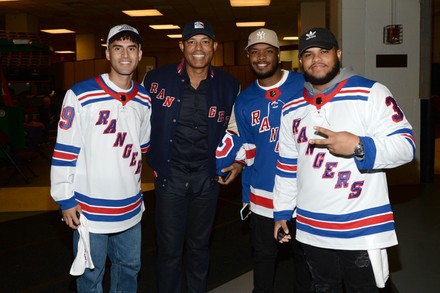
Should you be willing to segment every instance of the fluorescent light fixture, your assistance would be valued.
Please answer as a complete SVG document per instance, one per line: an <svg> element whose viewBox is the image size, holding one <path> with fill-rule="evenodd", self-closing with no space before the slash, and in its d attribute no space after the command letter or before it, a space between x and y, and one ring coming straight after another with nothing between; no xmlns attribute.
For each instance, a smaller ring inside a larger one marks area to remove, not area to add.
<svg viewBox="0 0 440 293"><path fill-rule="evenodd" d="M182 38L182 34L169 34L166 36L173 39L177 39Z"/></svg>
<svg viewBox="0 0 440 293"><path fill-rule="evenodd" d="M163 25L149 25L152 29L159 30L176 29L180 29L180 27L176 25L170 24L165 24Z"/></svg>
<svg viewBox="0 0 440 293"><path fill-rule="evenodd" d="M45 32L51 34L61 34L74 33L76 32L71 30L65 29L44 29L43 31L43 29L40 31Z"/></svg>
<svg viewBox="0 0 440 293"><path fill-rule="evenodd" d="M162 16L164 15L157 10L155 9L145 9L143 10L123 10L122 12L132 17L141 17L158 16Z"/></svg>
<svg viewBox="0 0 440 293"><path fill-rule="evenodd" d="M262 6L269 6L271 2L271 0L230 0L230 5L233 7L245 7Z"/></svg>
<svg viewBox="0 0 440 293"><path fill-rule="evenodd" d="M264 21L261 21L257 22L236 22L236 26L239 27L263 27L265 26L265 22Z"/></svg>
<svg viewBox="0 0 440 293"><path fill-rule="evenodd" d="M293 40L297 40L300 38L297 36L287 36L282 39L288 41Z"/></svg>
<svg viewBox="0 0 440 293"><path fill-rule="evenodd" d="M68 54L75 53L75 51L54 51L54 53L61 54Z"/></svg>
<svg viewBox="0 0 440 293"><path fill-rule="evenodd" d="M20 1L22 0L0 0L0 2L11 2Z"/></svg>
<svg viewBox="0 0 440 293"><path fill-rule="evenodd" d="M14 45L23 45L32 44L32 41L28 39L13 39L12 41Z"/></svg>

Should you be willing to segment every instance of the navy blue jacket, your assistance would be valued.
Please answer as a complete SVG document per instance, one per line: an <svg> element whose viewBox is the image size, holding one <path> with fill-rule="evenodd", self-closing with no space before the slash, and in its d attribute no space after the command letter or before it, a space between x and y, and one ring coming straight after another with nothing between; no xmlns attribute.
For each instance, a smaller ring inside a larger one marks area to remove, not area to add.
<svg viewBox="0 0 440 293"><path fill-rule="evenodd" d="M167 180L170 168L169 165L172 153L173 141L178 121L185 82L189 82L189 78L186 71L184 59L181 63L166 65L158 69L149 72L145 77L143 83L149 94L152 102L151 131L151 143L149 151L147 154L147 162L152 167L159 182ZM216 167L215 152L217 147L225 133L235 99L239 92L240 85L238 80L231 75L215 67L211 66L209 70L210 77L208 93L208 106L209 110L208 121L208 148L209 152L208 159L210 176L214 177L216 173Z"/></svg>

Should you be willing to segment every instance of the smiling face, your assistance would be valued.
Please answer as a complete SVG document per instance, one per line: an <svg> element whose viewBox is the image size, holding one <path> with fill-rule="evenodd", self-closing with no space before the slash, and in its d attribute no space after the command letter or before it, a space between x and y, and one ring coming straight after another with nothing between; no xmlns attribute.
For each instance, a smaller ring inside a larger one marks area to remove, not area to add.
<svg viewBox="0 0 440 293"><path fill-rule="evenodd" d="M328 83L333 80L335 76L339 74L340 70L340 59L342 54L341 50L335 48L329 49L321 48L317 47L309 48L302 53L299 60L303 70L306 80L310 82L314 87L320 90L325 88Z"/></svg>
<svg viewBox="0 0 440 293"><path fill-rule="evenodd" d="M184 41L179 42L179 46L184 55L186 62L187 69L207 69L210 65L215 51L217 47L217 43L209 37L200 33L199 35L195 35L188 39Z"/></svg>
<svg viewBox="0 0 440 293"><path fill-rule="evenodd" d="M142 57L142 52L138 43L134 42L130 39L119 39L121 40L116 40L109 44L109 46L106 51L106 56L107 60L111 62L111 69L110 76L127 76L131 78L132 75Z"/></svg>
<svg viewBox="0 0 440 293"><path fill-rule="evenodd" d="M279 58L280 58L278 49L270 45L262 43L260 43L251 46L248 50L249 65L252 70L256 76L259 81L263 80L270 79L275 76L278 71L279 63Z"/></svg>

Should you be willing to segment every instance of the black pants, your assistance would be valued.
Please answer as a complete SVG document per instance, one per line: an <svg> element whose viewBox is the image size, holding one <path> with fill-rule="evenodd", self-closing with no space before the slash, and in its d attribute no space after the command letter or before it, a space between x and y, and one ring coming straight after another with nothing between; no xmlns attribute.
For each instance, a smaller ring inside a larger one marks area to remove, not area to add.
<svg viewBox="0 0 440 293"><path fill-rule="evenodd" d="M295 233L296 227L294 219L288 223L289 230L292 235L292 239L290 243L281 244L277 243L273 237L274 219L265 217L255 214L251 214L250 219L250 224L252 237L253 253L253 258L254 262L253 266L254 288L253 293L270 293L274 291L274 277L277 264L277 260L291 261L294 268L293 286L296 293L311 293L311 279L305 259L301 244L295 241Z"/></svg>
<svg viewBox="0 0 440 293"><path fill-rule="evenodd" d="M313 292L342 293L376 293L380 291L376 286L374 275L367 250L337 250L320 248L303 244L307 262L309 266L312 277Z"/></svg>
<svg viewBox="0 0 440 293"><path fill-rule="evenodd" d="M185 272L188 293L205 293L206 289L209 264L209 242L213 223L215 216L220 186L208 174L207 170L191 172L182 172L174 170L165 187L156 185L155 195L156 201L155 221L157 238L157 259L158 293L177 293L182 292L181 284L183 272Z"/></svg>

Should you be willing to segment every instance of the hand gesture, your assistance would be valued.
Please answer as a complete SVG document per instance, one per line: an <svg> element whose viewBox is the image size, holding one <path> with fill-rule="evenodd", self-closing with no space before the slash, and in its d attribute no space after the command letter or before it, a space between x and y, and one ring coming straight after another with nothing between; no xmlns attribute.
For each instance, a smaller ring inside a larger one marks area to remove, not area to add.
<svg viewBox="0 0 440 293"><path fill-rule="evenodd" d="M327 148L331 153L335 155L346 156L352 156L354 152L356 145L360 142L360 138L356 135L345 131L341 132L334 132L328 129L321 127L314 127L316 133L326 138L321 139L310 139L308 143Z"/></svg>

